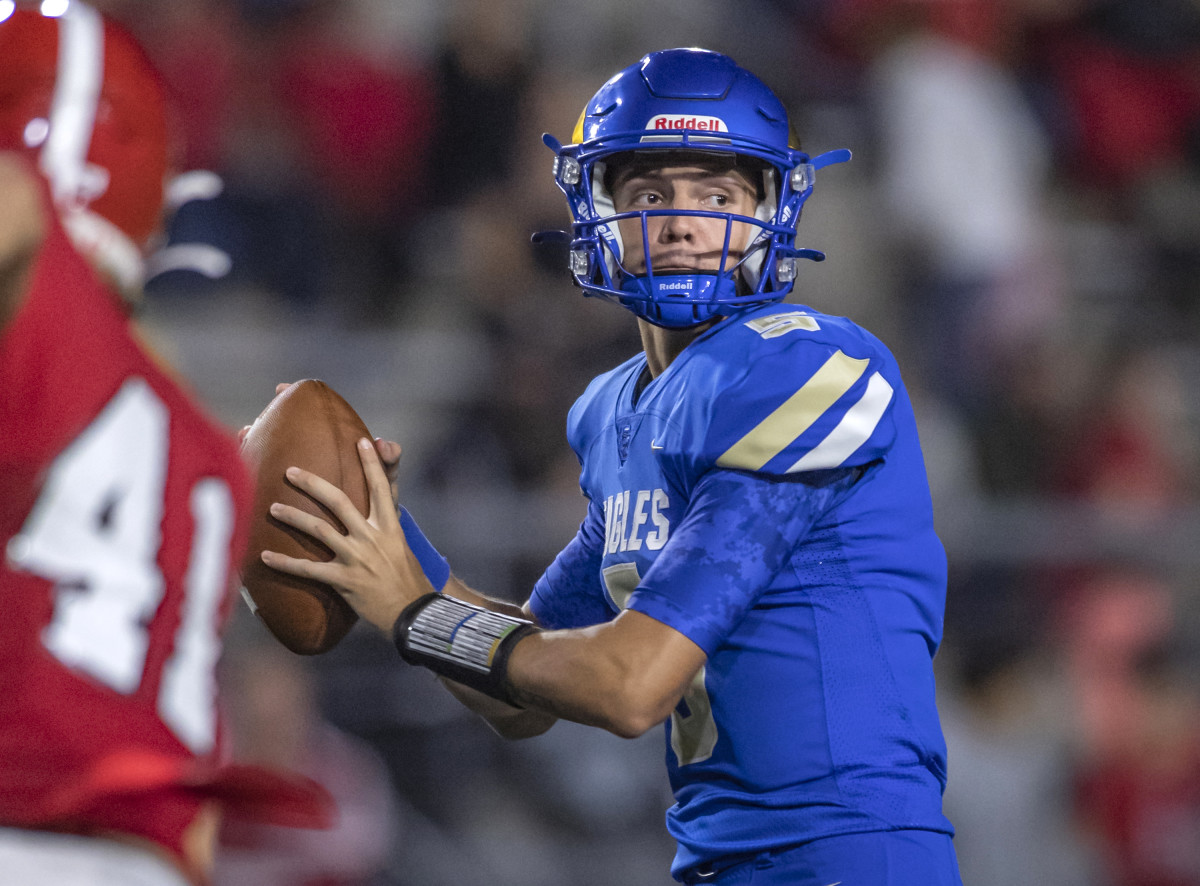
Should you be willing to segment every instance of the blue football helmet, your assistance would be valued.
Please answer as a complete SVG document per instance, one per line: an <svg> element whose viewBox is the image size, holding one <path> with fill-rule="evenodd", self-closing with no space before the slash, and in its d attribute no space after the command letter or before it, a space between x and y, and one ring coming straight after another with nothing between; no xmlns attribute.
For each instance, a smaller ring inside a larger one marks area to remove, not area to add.
<svg viewBox="0 0 1200 886"><path fill-rule="evenodd" d="M723 54L701 49L672 49L651 53L611 78L587 104L574 130L573 144L564 146L548 134L543 141L555 151L554 176L567 198L573 218L569 263L575 283L588 295L614 300L650 323L667 328L685 328L751 306L782 300L792 288L798 258L823 260L823 253L795 247L796 229L802 205L812 192L815 170L850 158L844 149L811 158L800 149L782 103L764 83ZM635 156L640 163L651 152L662 152L665 166L671 153L737 155L738 166L761 170L760 198L754 218L715 211L652 209L617 214L605 180L606 167ZM650 255L645 219L657 215L696 215L721 220L727 227L719 270L690 273L655 274ZM644 273L634 274L627 270L618 220L639 219L643 229ZM729 264L734 223L746 223L754 233L739 259Z"/></svg>

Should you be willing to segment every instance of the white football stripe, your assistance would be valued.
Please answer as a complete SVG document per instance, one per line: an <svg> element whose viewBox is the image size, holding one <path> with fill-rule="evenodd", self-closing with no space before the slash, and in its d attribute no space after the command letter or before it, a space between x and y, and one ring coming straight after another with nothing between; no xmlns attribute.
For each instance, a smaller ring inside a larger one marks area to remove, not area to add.
<svg viewBox="0 0 1200 886"><path fill-rule="evenodd" d="M72 203L81 197L87 183L86 161L97 108L103 73L103 22L99 12L84 4L73 2L59 18L59 46L55 90L52 102L48 136L40 158L41 169L51 181L56 201Z"/></svg>
<svg viewBox="0 0 1200 886"><path fill-rule="evenodd" d="M876 371L868 380L867 388L861 399L846 413L838 424L823 441L807 453L788 469L787 473L833 468L839 466L871 436L891 401L894 391L892 386Z"/></svg>

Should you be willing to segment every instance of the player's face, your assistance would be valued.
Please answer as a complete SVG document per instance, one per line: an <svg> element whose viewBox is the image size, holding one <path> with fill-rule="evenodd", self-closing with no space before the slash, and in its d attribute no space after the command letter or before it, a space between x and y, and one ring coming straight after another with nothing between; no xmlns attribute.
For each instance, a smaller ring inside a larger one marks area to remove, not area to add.
<svg viewBox="0 0 1200 886"><path fill-rule="evenodd" d="M722 164L680 160L674 165L641 169L617 176L613 186L613 200L617 212L672 209L709 211L754 217L757 200L755 188L743 173ZM647 244L654 274L709 272L721 270L727 224L724 219L681 215L647 216ZM630 274L646 274L646 250L643 243L641 217L635 217L618 222L623 243L624 266ZM756 229L745 223L733 223L726 266L731 267L740 260Z"/></svg>

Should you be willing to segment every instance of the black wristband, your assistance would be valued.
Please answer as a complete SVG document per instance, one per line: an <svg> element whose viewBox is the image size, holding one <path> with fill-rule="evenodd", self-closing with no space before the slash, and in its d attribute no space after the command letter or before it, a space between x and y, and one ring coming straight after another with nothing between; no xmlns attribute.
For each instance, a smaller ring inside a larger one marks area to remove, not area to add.
<svg viewBox="0 0 1200 886"><path fill-rule="evenodd" d="M444 594L430 593L408 605L393 626L393 640L402 658L409 663L425 667L440 675L510 704L515 704L510 695L506 674L508 657L518 641L538 629L531 622L491 611Z"/></svg>

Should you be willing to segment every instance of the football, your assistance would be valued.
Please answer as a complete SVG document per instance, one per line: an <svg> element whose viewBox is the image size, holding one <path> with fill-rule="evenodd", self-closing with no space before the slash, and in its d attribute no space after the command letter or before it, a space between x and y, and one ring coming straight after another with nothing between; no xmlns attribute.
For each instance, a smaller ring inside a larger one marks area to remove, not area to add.
<svg viewBox="0 0 1200 886"><path fill-rule="evenodd" d="M369 512L369 495L355 443L362 437L372 437L363 421L345 400L321 380L309 379L295 382L276 396L248 429L242 441L242 454L256 478L248 546L241 571L244 594L252 610L278 640L295 653L309 655L324 653L338 644L358 619L354 611L331 585L287 574L264 565L259 554L265 549L300 558L326 562L334 554L322 543L271 516L268 509L273 502L280 502L323 517L340 530L345 527L331 512L286 480L285 471L290 465L305 469L340 487L364 516Z"/></svg>

